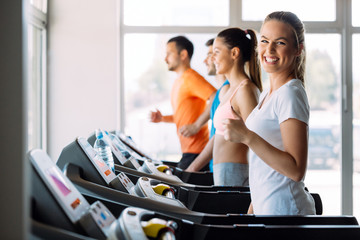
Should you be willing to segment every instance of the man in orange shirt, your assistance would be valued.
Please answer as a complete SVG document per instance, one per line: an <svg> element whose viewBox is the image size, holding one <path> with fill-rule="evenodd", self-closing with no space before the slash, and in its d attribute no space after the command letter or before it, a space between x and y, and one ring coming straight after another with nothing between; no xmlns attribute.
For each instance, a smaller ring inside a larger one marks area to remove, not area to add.
<svg viewBox="0 0 360 240"><path fill-rule="evenodd" d="M166 47L166 56L165 61L168 65L168 70L176 72L178 77L173 84L171 94L171 102L174 113L171 115L162 115L160 111L151 112L151 122L157 123L162 122L175 123L177 128L177 134L179 138L182 152L182 157L178 165L179 168L186 169L202 150L205 146L209 139L209 133L207 124L202 126L196 134L186 138L181 132L181 128L186 125L193 124L199 118L209 118L210 104L207 107L206 100L212 101L217 90L199 74L191 68L190 63L193 52L193 45L185 36L177 36L169 40Z"/></svg>

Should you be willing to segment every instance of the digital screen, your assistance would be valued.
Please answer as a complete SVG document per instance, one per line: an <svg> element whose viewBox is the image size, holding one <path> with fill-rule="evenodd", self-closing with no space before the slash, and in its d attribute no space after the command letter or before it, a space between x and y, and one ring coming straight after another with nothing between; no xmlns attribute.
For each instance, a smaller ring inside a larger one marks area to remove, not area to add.
<svg viewBox="0 0 360 240"><path fill-rule="evenodd" d="M80 219L83 213L87 211L90 207L89 203L86 200L67 177L64 175L60 169L50 158L43 150L36 149L29 153L31 161L37 171L47 187L58 203L72 222L75 223Z"/></svg>
<svg viewBox="0 0 360 240"><path fill-rule="evenodd" d="M100 159L95 158L95 161L97 165L101 168L105 166L105 163L104 162L99 160Z"/></svg>
<svg viewBox="0 0 360 240"><path fill-rule="evenodd" d="M54 184L63 195L63 196L67 196L71 191L70 187L68 186L67 185L64 179L60 173L58 172L56 167L52 167L48 169L47 168L46 172L50 177L52 180Z"/></svg>

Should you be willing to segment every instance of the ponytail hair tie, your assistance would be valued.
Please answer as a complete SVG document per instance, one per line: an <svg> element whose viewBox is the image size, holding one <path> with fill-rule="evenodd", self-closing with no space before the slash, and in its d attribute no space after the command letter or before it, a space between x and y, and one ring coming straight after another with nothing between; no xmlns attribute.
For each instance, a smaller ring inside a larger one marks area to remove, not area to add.
<svg viewBox="0 0 360 240"><path fill-rule="evenodd" d="M251 35L249 34L247 28L246 30L244 30L245 35L250 41L251 39Z"/></svg>

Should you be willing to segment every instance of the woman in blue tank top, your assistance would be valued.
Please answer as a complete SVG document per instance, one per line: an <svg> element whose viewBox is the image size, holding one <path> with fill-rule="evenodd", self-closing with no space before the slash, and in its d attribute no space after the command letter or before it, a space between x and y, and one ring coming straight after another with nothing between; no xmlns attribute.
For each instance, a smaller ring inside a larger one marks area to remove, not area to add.
<svg viewBox="0 0 360 240"><path fill-rule="evenodd" d="M192 163L186 171L192 171L195 169L200 169L209 159L213 158L213 173L214 185L231 186L248 186L248 147L241 143L235 143L229 142L224 139L222 121L227 118L237 119L240 118L245 120L258 102L258 98L262 89L260 73L260 68L256 54L257 42L256 34L252 29L244 30L237 28L229 28L220 32L215 39L213 47L213 60L216 67L216 73L225 75L229 82L229 87L226 93L220 97L220 104L215 113L214 118L214 125L216 129L216 133L196 159Z"/></svg>

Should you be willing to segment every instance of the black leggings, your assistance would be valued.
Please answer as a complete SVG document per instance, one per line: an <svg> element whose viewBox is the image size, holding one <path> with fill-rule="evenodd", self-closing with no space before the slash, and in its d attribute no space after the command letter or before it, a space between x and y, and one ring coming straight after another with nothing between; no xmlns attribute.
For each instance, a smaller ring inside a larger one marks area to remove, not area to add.
<svg viewBox="0 0 360 240"><path fill-rule="evenodd" d="M199 154L189 153L183 153L182 157L181 159L177 165L177 167L183 169L183 170L187 168ZM206 165L206 166L201 169L201 171L209 171L209 164Z"/></svg>

